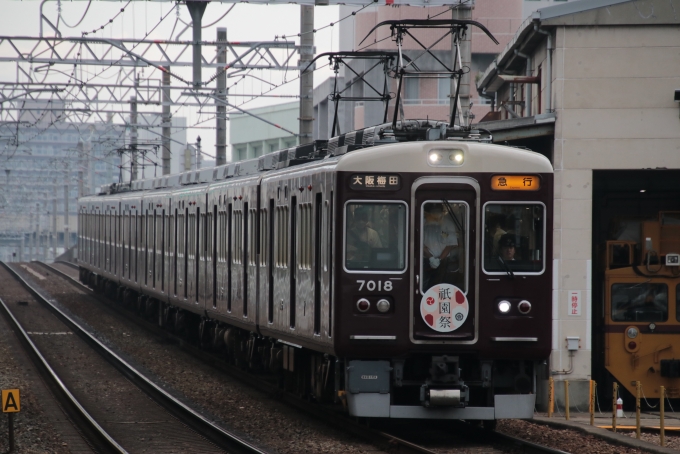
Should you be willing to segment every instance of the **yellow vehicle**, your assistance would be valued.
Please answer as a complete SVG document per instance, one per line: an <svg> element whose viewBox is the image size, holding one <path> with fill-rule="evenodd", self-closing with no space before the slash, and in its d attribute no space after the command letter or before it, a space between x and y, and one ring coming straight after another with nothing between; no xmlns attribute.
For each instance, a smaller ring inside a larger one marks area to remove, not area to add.
<svg viewBox="0 0 680 454"><path fill-rule="evenodd" d="M661 386L665 386L669 398L680 398L680 212L667 212L660 212L658 221L642 221L640 241L608 241L605 277L605 366L615 379L632 394L636 394L636 381L641 381L643 394L648 398L659 399Z"/></svg>

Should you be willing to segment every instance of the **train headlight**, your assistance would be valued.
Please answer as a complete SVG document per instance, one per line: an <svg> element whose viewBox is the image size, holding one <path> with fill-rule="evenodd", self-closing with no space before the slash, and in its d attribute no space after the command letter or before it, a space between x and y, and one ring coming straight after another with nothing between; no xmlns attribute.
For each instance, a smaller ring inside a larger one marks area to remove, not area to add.
<svg viewBox="0 0 680 454"><path fill-rule="evenodd" d="M367 312L370 308L370 303L366 298L362 298L357 301L357 309L361 312Z"/></svg>
<svg viewBox="0 0 680 454"><path fill-rule="evenodd" d="M526 300L522 300L518 305L518 311L523 314L528 314L531 310L531 306L530 302Z"/></svg>
<svg viewBox="0 0 680 454"><path fill-rule="evenodd" d="M457 150L449 154L449 159L452 163L456 165L460 165L463 163L464 159L464 155L462 150Z"/></svg>
<svg viewBox="0 0 680 454"><path fill-rule="evenodd" d="M511 305L509 301L505 300L498 302L498 309L500 312L504 314L509 312L511 308Z"/></svg>
<svg viewBox="0 0 680 454"><path fill-rule="evenodd" d="M386 299L382 299L377 302L376 307L380 313L386 313L390 308L390 302Z"/></svg>
<svg viewBox="0 0 680 454"><path fill-rule="evenodd" d="M435 151L431 151L429 154L428 158L429 160L432 164L436 164L440 162L442 160L442 156L440 152Z"/></svg>
<svg viewBox="0 0 680 454"><path fill-rule="evenodd" d="M633 339L634 339L638 336L639 332L637 328L635 327L632 327L628 328L626 333L628 338Z"/></svg>

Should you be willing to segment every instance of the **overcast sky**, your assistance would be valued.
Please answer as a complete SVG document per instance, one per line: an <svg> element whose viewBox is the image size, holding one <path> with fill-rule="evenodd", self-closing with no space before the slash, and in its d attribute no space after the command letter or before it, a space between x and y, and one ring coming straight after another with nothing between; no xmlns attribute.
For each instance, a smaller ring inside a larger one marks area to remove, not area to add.
<svg viewBox="0 0 680 454"><path fill-rule="evenodd" d="M77 25L88 5L88 1L45 1L42 13L53 23L57 23L59 6L61 9L61 18L59 28L63 36L82 36L82 32L90 32L106 24L105 29L88 37L125 38L143 39L149 33L147 39L169 39L174 26L173 38L186 26L177 20L177 10L171 11L176 5L172 2L124 1L93 1L81 23ZM232 11L216 24L203 30L203 40L215 40L217 27L227 27L228 41L268 41L284 35L293 35L293 39L298 43L300 6L287 4L267 6L240 3L235 5ZM0 36L39 36L40 24L40 1L13 1L3 0L3 11L0 15ZM317 53L338 50L338 25L317 32L315 38ZM315 28L319 29L338 20L339 7L335 6L315 7ZM194 141L198 134L202 137L203 149L210 154L214 153L215 133L204 129L189 129L187 133L187 141ZM208 5L203 20L203 24L210 24L224 14L233 4L212 2ZM174 116L185 116L189 125L196 124L210 116L198 114L195 108L180 108ZM253 79L248 80L234 88L233 92L259 93L266 86ZM16 64L1 62L0 67L0 81L15 81L17 76ZM115 79L116 69L109 69L91 81L95 83L110 83ZM283 76L281 72L260 71L257 75L263 79L279 84ZM276 100L270 99L255 99L245 104L244 108L291 101L287 99ZM294 81L277 90L274 94L299 94L298 82ZM179 19L187 23L192 22L186 5L178 5ZM315 86L331 75L330 71L323 70L315 72ZM159 79L158 70L146 68L139 76ZM5 44L0 46L0 56L10 56ZM180 40L191 40L190 28L181 36ZM104 67L88 67L90 71L98 74ZM45 36L53 36L47 25L43 25ZM182 71L186 79L191 79L190 68ZM203 69L203 79L211 74L212 70ZM60 75L52 73L49 80L59 80ZM72 67L61 67L64 72L71 73ZM215 126L213 120L204 122L205 126ZM30 71L29 65L24 64L22 69ZM241 98L233 98L233 102L242 102ZM173 85L182 83L173 79ZM161 18L167 15L165 19L158 25ZM118 14L124 6L125 12ZM113 22L108 21L117 15Z"/></svg>

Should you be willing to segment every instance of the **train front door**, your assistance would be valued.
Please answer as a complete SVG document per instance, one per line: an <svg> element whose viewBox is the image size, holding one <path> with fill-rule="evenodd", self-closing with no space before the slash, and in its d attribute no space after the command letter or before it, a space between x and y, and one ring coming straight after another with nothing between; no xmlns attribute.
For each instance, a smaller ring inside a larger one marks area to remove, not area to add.
<svg viewBox="0 0 680 454"><path fill-rule="evenodd" d="M412 194L412 240L413 250L412 261L414 273L412 296L411 339L415 343L474 342L476 338L476 274L475 263L478 247L477 223L478 217L477 210L478 186L474 180L461 177L424 177L415 182Z"/></svg>

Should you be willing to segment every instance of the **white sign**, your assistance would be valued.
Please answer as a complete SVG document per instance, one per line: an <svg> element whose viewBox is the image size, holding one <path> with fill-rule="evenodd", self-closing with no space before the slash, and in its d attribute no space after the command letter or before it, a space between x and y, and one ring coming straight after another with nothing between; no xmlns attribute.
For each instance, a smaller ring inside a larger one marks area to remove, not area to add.
<svg viewBox="0 0 680 454"><path fill-rule="evenodd" d="M568 316L581 316L581 291L569 291L568 312Z"/></svg>
<svg viewBox="0 0 680 454"><path fill-rule="evenodd" d="M426 324L433 330L444 333L453 331L461 327L467 318L469 311L469 304L467 299L463 292L457 287L450 284L443 283L434 286L424 293L421 302L421 315Z"/></svg>

